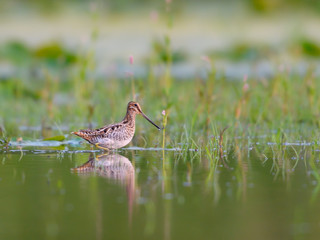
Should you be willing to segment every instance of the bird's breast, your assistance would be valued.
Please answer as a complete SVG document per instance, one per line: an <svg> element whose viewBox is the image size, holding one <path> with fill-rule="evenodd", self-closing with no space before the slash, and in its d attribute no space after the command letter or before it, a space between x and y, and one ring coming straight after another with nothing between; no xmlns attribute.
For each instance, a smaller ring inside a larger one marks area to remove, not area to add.
<svg viewBox="0 0 320 240"><path fill-rule="evenodd" d="M123 127L109 133L106 137L99 139L99 143L101 147L102 146L111 149L115 149L123 147L130 143L133 137L135 132L135 128L129 127Z"/></svg>

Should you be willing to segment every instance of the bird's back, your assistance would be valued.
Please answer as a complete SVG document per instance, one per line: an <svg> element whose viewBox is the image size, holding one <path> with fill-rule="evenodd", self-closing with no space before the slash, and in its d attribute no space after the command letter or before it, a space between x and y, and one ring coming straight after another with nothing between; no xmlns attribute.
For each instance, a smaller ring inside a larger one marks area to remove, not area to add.
<svg viewBox="0 0 320 240"><path fill-rule="evenodd" d="M81 130L77 132L72 133L84 139L90 143L95 144L99 143L100 146L103 146L107 148L119 148L126 145L130 142L133 137L135 131L135 127L133 123L133 125L129 125L125 123L122 120L122 122L105 126L97 129L89 129Z"/></svg>

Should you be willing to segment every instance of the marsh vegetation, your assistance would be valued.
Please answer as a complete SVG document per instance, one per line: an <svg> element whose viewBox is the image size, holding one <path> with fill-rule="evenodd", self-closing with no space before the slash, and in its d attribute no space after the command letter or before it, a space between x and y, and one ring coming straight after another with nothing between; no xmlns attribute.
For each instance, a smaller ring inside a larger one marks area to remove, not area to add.
<svg viewBox="0 0 320 240"><path fill-rule="evenodd" d="M277 239L290 238L313 239L319 235L319 226L320 152L319 128L320 122L320 79L319 68L320 42L317 34L305 34L298 31L276 44L273 38L263 42L237 41L223 47L213 47L204 52L197 47L193 49L180 48L176 42L175 25L190 21L179 10L180 3L166 1L146 18L161 26L161 32L149 44L148 51L136 56L131 53L107 63L101 61L104 49L99 39L105 36L103 13L108 12L103 6L81 3L91 11L78 10L94 23L86 39L76 42L75 47L56 39L35 44L19 39L0 41L0 183L1 188L0 211L4 217L0 222L0 235L6 238L43 239L61 238L66 236L91 238L176 239L214 238L233 239ZM137 119L136 134L130 145L107 157L69 132L83 128L94 128L122 120L130 99L139 102L144 112L165 129L160 132L141 118ZM245 1L248 13L248 21L241 20L242 24L252 24L252 19L272 22L282 1ZM297 1L292 1L292 9L302 8L311 15L300 27L313 31L318 22L319 6L315 3L312 9ZM110 6L116 14L110 17L118 24L117 15L122 16L131 12L112 2ZM132 41L133 36L127 36L127 42L133 50L140 41ZM234 30L222 26L219 31L232 32L224 36L232 36ZM284 18L290 20L294 15L290 10ZM61 9L61 4L53 4L51 9ZM81 165L84 171L69 171ZM130 175L121 170L123 166L130 170ZM135 17L146 21L144 14ZM130 22L122 23L126 30ZM228 72L229 67L240 70ZM189 10L194 5L187 3Z"/></svg>

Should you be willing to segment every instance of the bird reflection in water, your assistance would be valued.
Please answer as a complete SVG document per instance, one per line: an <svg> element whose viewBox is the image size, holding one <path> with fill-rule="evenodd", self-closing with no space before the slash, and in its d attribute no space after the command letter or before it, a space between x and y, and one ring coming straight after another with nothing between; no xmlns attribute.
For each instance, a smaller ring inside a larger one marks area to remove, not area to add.
<svg viewBox="0 0 320 240"><path fill-rule="evenodd" d="M135 171L133 166L129 159L121 155L112 153L110 154L104 154L96 156L90 155L88 161L80 166L71 169L71 171L80 175L87 175L91 173L110 179L114 179L116 182L125 187L127 195L128 201L129 220L131 223L132 215L132 210L134 201L135 193Z"/></svg>

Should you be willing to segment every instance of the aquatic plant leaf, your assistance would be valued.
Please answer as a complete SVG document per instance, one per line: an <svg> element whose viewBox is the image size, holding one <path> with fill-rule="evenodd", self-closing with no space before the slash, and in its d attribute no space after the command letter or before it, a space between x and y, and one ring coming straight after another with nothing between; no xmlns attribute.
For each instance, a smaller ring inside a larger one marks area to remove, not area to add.
<svg viewBox="0 0 320 240"><path fill-rule="evenodd" d="M59 136L56 136L48 138L43 139L43 141L64 141L65 140L65 136L61 135L57 135Z"/></svg>
<svg viewBox="0 0 320 240"><path fill-rule="evenodd" d="M302 52L304 54L310 57L319 57L320 55L320 47L317 42L313 41L309 39L303 39L300 44L301 44Z"/></svg>
<svg viewBox="0 0 320 240"><path fill-rule="evenodd" d="M1 45L0 50L0 59L4 59L8 60L13 63L18 65L24 63L28 61L30 61L31 56L31 52L29 48L23 43L22 42L13 40Z"/></svg>
<svg viewBox="0 0 320 240"><path fill-rule="evenodd" d="M63 47L60 43L56 42L52 42L45 45L41 46L34 50L33 54L35 58L41 61L43 61L50 66L54 67L61 66L68 66L75 63L77 59L76 55L72 52Z"/></svg>

